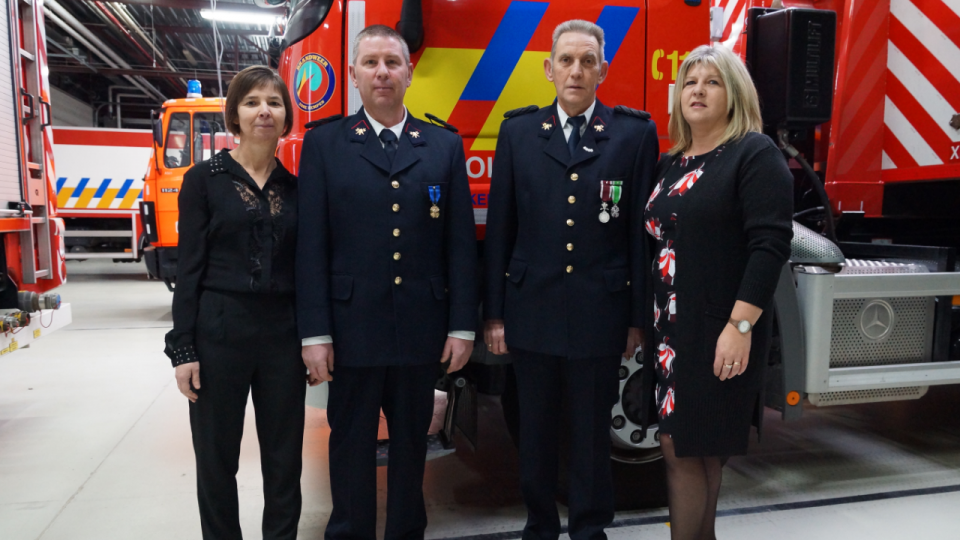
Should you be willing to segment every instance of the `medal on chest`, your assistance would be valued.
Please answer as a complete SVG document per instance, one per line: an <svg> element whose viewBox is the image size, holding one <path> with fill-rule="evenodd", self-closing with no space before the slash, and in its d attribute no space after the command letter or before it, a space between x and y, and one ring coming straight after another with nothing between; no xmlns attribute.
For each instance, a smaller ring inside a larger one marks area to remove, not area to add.
<svg viewBox="0 0 960 540"><path fill-rule="evenodd" d="M440 209L438 205L440 198L441 194L439 185L435 186L428 186L429 193L432 204L430 211L430 217L436 219L440 217Z"/></svg>
<svg viewBox="0 0 960 540"><path fill-rule="evenodd" d="M619 217L619 209L618 204L622 194L622 181L609 181L605 180L601 181L600 192L600 197L602 202L599 217L600 223L607 223L610 219ZM608 213L608 203L613 203Z"/></svg>

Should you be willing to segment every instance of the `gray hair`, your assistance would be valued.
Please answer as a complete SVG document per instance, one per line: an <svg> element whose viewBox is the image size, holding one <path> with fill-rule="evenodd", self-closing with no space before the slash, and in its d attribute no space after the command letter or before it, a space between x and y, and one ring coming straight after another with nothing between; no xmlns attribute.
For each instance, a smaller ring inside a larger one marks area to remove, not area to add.
<svg viewBox="0 0 960 540"><path fill-rule="evenodd" d="M378 37L389 38L397 40L401 45L404 58L407 64L411 64L411 58L409 46L400 34L390 27L383 25L371 25L360 31L354 39L352 45L351 64L355 66L358 59L359 45L361 40L370 37Z"/></svg>
<svg viewBox="0 0 960 540"><path fill-rule="evenodd" d="M550 58L553 59L555 55L558 41L563 34L572 32L583 34L594 37L597 41L599 46L599 64L604 63L604 50L605 42L603 29L599 26L589 21L575 19L566 21L557 26L553 33L553 40Z"/></svg>

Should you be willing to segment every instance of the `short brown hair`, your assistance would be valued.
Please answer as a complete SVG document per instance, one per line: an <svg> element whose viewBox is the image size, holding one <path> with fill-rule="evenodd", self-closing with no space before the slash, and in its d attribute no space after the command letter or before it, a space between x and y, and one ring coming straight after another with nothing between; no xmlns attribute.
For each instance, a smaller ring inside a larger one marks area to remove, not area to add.
<svg viewBox="0 0 960 540"><path fill-rule="evenodd" d="M354 39L352 43L351 56L351 64L356 65L358 58L359 44L362 39L367 38L379 37L397 40L401 45L404 59L407 64L411 64L411 58L409 46L400 33L387 26L378 24L369 26L360 31Z"/></svg>
<svg viewBox="0 0 960 540"><path fill-rule="evenodd" d="M241 135L240 131L238 107L240 102L248 93L254 89L272 85L280 92L286 112L282 136L288 135L292 129L294 112L288 89L282 78L273 70L265 65L247 67L241 71L230 81L227 93L225 107L225 121L227 129L235 135Z"/></svg>

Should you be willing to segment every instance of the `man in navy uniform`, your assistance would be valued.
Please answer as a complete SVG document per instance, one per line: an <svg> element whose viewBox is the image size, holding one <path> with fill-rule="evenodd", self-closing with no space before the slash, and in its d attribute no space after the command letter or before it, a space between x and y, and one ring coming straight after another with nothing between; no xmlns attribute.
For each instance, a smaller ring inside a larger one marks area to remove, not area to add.
<svg viewBox="0 0 960 540"><path fill-rule="evenodd" d="M376 445L381 407L387 421L390 439L387 497L386 539L423 538L426 522L422 487L428 432L434 405L434 388L443 362L449 362L448 373L462 368L471 354L477 317L475 225L462 141L456 134L411 117L402 102L413 77L408 46L396 31L377 24L360 31L354 43L350 80L359 91L364 106L356 115L334 119L310 130L305 137L299 171L299 223L296 272L298 323L310 385L330 381L327 415L331 429L329 459L333 508L325 533L325 539L376 539Z"/></svg>
<svg viewBox="0 0 960 540"><path fill-rule="evenodd" d="M520 450L521 486L529 516L522 538L552 540L561 534L556 499L561 421L569 430L569 535L574 540L605 538L604 528L613 520L613 493L610 464L610 412L618 396L618 370L622 356L631 356L641 341L645 271L643 210L646 195L658 156L658 134L647 113L622 107L611 109L596 100L596 88L607 76L603 30L593 23L575 20L560 24L554 32L551 56L544 61L546 76L556 86L557 102L540 110L535 106L508 112L499 133L490 193L485 252L484 340L493 354L511 353L517 382L520 412ZM566 414L561 416L559 403L565 403Z"/></svg>

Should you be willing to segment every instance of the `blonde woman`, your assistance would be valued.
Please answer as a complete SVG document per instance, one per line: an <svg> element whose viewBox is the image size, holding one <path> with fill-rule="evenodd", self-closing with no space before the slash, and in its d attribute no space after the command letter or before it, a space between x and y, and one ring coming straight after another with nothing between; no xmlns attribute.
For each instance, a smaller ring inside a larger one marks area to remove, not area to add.
<svg viewBox="0 0 960 540"><path fill-rule="evenodd" d="M757 93L742 62L724 47L698 46L680 66L669 127L673 148L659 163L644 214L654 277L648 281L648 296L652 301L644 371L655 397L660 437L666 465L672 539L713 539L721 470L728 456L746 454L752 418L762 406L763 369L771 328L771 301L781 268L789 256L792 233L792 176L780 151L762 132Z"/></svg>

